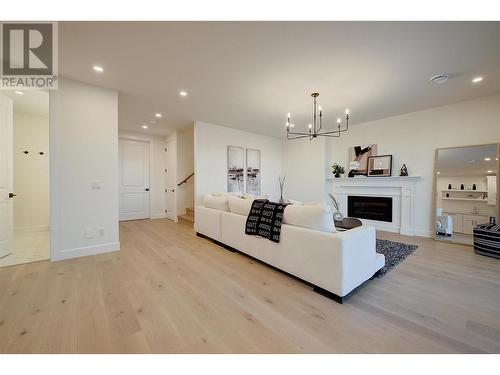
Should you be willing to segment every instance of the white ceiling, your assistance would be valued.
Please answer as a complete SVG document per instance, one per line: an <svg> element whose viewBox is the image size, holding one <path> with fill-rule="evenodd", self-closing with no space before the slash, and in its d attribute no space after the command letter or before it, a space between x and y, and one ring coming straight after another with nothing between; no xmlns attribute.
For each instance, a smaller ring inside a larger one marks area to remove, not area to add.
<svg viewBox="0 0 500 375"><path fill-rule="evenodd" d="M319 101L324 110L325 122L333 124L347 106L351 111L353 124L461 101L500 93L500 22L226 22L61 22L59 26L60 75L119 90L120 128L135 131L143 131L140 125L153 119L155 111L163 113L163 118L146 131L153 134L164 134L199 120L275 136L283 136L286 113L291 111L294 123L305 126L309 121L311 105L310 92L320 91ZM428 83L429 77L444 72L450 73L450 81L438 87ZM478 85L471 84L471 79L478 75L484 76L484 81ZM97 64L105 68L104 73L98 74L91 67ZM185 99L178 96L180 89L190 93Z"/></svg>
<svg viewBox="0 0 500 375"><path fill-rule="evenodd" d="M45 117L49 118L49 94L47 91L37 90L31 90L21 91L24 95L19 95L12 91L6 91L8 90L2 92L13 99L13 103L14 111L20 113L36 116Z"/></svg>
<svg viewBox="0 0 500 375"><path fill-rule="evenodd" d="M495 175L497 168L497 144L472 146L456 148L442 149L438 150L436 169L441 177L448 176L467 176L490 175Z"/></svg>

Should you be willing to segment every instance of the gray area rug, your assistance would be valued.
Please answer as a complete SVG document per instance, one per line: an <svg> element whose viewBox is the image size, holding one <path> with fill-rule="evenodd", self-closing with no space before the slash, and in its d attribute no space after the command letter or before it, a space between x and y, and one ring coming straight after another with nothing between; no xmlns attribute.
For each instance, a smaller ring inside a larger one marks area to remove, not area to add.
<svg viewBox="0 0 500 375"><path fill-rule="evenodd" d="M394 268L416 250L418 247L417 245L405 244L388 240L376 239L376 252L385 255L385 265L375 277L380 278L384 276L388 272Z"/></svg>

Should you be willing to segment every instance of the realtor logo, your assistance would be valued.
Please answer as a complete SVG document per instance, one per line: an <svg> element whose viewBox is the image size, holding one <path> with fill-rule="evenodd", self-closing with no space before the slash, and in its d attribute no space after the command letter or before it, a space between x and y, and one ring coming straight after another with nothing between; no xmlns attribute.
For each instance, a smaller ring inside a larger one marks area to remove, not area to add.
<svg viewBox="0 0 500 375"><path fill-rule="evenodd" d="M9 90L30 89L57 89L57 23L21 23L1 23L1 59L0 88Z"/></svg>

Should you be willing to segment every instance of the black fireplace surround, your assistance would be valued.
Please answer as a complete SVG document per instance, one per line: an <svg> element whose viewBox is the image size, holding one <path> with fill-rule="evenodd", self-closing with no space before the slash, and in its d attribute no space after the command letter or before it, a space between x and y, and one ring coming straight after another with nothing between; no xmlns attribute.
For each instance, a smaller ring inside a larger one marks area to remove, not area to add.
<svg viewBox="0 0 500 375"><path fill-rule="evenodd" d="M393 207L392 197L361 196L348 196L348 216L356 218L365 219L388 222L392 222L392 205Z"/></svg>

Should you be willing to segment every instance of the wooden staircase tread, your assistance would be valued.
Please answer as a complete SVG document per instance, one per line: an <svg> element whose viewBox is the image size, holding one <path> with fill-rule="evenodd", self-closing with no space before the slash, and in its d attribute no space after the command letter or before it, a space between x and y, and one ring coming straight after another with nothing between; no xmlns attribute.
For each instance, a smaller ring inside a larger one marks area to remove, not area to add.
<svg viewBox="0 0 500 375"><path fill-rule="evenodd" d="M194 216L188 215L182 215L178 216L178 219L186 222L193 223L194 223Z"/></svg>

